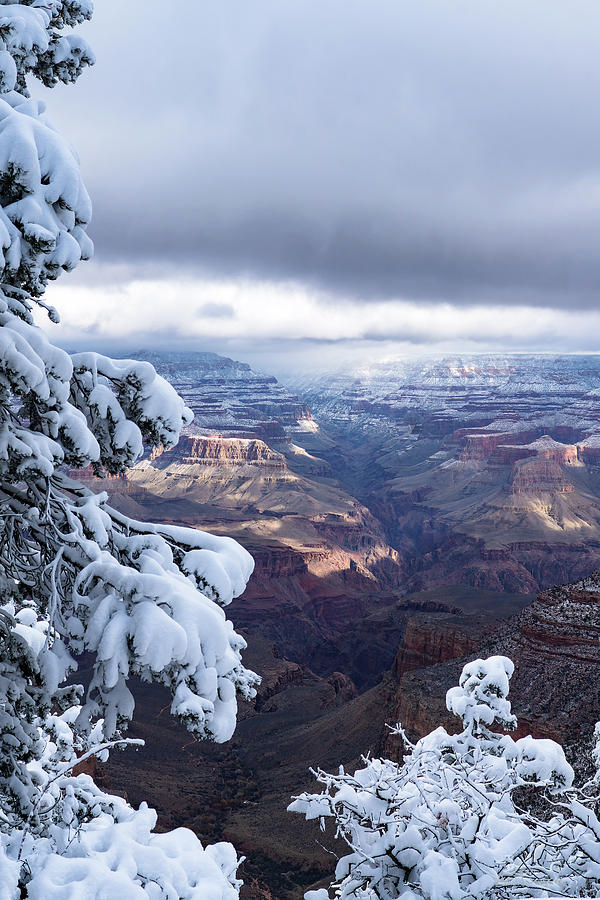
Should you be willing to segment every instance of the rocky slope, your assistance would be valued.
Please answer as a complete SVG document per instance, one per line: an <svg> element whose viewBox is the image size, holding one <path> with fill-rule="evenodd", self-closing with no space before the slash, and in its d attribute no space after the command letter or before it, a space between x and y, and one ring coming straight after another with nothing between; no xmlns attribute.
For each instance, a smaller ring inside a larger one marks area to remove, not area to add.
<svg viewBox="0 0 600 900"><path fill-rule="evenodd" d="M498 627L498 619L485 614L486 596L473 597L472 605L462 599L463 617L449 612L437 623L416 613L407 628L394 665L382 682L345 707L348 731L352 734L365 715L372 716L373 730L367 747L377 753L400 761L403 750L400 739L385 728L379 713L385 708L388 722L400 721L411 739L416 740L441 725L454 732L459 724L445 707L446 690L455 684L464 663L475 656L508 655L515 663L515 672L511 682L511 702L518 719L517 737L527 735L558 740L565 748L569 759L582 778L592 774L590 755L595 724L600 718L600 571L575 583L549 589ZM309 822L305 828L316 836L316 828ZM355 765L348 747L348 766ZM473 618L470 628L467 624L469 610Z"/></svg>
<svg viewBox="0 0 600 900"><path fill-rule="evenodd" d="M540 593L533 603L511 618L510 628L483 630L463 656L500 654L509 656L515 663L515 673L511 681L512 707L519 720L518 734L532 734L538 737L550 737L572 747L589 742L595 724L600 718L600 572L574 583L555 587ZM404 665L406 651L401 647L395 664L386 682L397 715L412 736L421 736L441 722L452 723L444 705L445 690L454 683L461 661L413 669ZM393 741L386 744L388 750Z"/></svg>

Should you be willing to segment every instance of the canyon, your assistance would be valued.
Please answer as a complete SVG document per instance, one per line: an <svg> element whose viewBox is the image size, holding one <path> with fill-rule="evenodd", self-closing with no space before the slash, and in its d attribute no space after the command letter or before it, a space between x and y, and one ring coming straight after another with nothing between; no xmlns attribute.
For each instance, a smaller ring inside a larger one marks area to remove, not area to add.
<svg viewBox="0 0 600 900"><path fill-rule="evenodd" d="M309 825L284 812L291 795L310 787L310 766L353 765L368 750L398 758L402 748L386 726L400 719L413 739L449 720L443 701L465 658L498 651L515 657L514 706L525 731L566 740L580 757L593 719L600 718L600 700L584 674L595 662L596 595L592 573L600 568L600 361L593 357L496 357L381 363L347 372L296 378L286 387L238 362L208 353L139 353L174 384L196 416L175 449L158 449L121 477L101 479L82 473L92 490L108 490L113 504L133 517L184 524L235 537L255 556L255 571L245 593L227 612L248 643L245 661L264 677L255 702L241 705L237 733L226 746L198 744L170 722L160 690L139 684L133 734L149 738L144 751L115 755L102 774L114 789L157 806L164 827L187 823L205 840L229 838L248 859L242 871L245 900L297 900L331 870L330 844ZM560 678L560 709L551 698L555 679ZM561 675L573 680L572 697Z"/></svg>

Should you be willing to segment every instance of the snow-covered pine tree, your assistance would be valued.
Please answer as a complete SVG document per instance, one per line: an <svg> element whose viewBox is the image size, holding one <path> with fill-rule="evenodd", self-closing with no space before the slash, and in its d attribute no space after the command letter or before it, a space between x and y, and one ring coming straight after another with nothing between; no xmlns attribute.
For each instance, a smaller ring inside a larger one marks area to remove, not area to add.
<svg viewBox="0 0 600 900"><path fill-rule="evenodd" d="M231 900L239 895L236 852L226 843L204 848L190 830L154 835L155 813L143 804L136 812L121 799L101 792L88 775L75 773L76 763L127 741L121 735L135 708L127 680L133 675L162 683L172 691L172 712L197 736L225 742L235 729L236 694L251 697L258 678L242 666L240 654L245 645L221 609L242 592L253 567L251 557L233 541L188 529L135 522L109 508L107 494L95 495L65 474L73 468L91 466L98 472L119 473L138 459L145 443L172 445L191 415L173 389L146 363L115 361L91 352L70 356L52 344L34 323L33 310L42 307L54 321L59 316L41 299L48 282L90 256L92 247L86 231L92 213L75 154L45 118L43 104L30 98L27 83L35 76L46 85L75 81L94 55L72 28L92 15L92 0L0 0L0 591L0 900L19 898L90 900L108 897ZM87 692L65 684L84 650L93 658L93 676Z"/></svg>
<svg viewBox="0 0 600 900"><path fill-rule="evenodd" d="M463 731L451 736L442 726L412 746L399 725L395 731L405 739L408 752L401 765L389 760L364 758L364 767L350 776L341 768L339 774L314 773L325 789L319 794L301 794L288 808L324 823L329 816L351 852L338 861L333 888L340 900L417 900L511 900L515 898L600 896L600 823L596 815L598 786L594 779L580 791L573 789L573 772L559 744L549 740L526 737L516 740L504 732L517 726L507 696L513 664L506 656L475 660L464 667L459 685L447 691L447 708L463 720ZM328 890L308 891L306 900L329 900ZM536 803L526 793L535 791ZM599 763L598 747L593 758Z"/></svg>

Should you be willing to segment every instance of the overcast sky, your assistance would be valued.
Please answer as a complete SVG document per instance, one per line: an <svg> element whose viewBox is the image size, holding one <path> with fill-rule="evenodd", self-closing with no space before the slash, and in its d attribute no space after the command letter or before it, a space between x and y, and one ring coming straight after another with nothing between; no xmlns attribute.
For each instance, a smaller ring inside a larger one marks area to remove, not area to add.
<svg viewBox="0 0 600 900"><path fill-rule="evenodd" d="M63 340L70 344L173 345L212 349L254 361L288 354L295 366L308 351L315 360L399 350L510 349L595 350L600 327L600 4L595 0L411 0L96 0L95 20L84 28L99 61L75 86L44 93L50 117L78 148L94 207L96 258L51 288L50 298L63 311Z"/></svg>

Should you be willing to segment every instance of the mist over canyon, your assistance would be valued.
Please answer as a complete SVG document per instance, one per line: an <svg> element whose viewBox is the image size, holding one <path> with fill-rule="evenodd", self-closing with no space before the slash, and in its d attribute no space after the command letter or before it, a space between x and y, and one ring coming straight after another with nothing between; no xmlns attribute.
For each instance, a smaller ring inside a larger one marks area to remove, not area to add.
<svg viewBox="0 0 600 900"><path fill-rule="evenodd" d="M156 805L163 825L190 824L203 839L230 838L249 859L243 872L246 899L297 900L329 873L331 840L284 811L290 796L310 783L309 766L351 765L367 750L398 756L401 751L385 726L401 719L411 737L420 736L444 719L443 698L460 671L460 659L488 650L508 653L517 661L515 706L528 733L565 739L565 714L569 716L574 754L600 715L600 698L590 682L589 669L596 665L600 620L597 582L590 576L600 568L600 357L490 356L383 362L329 374L295 376L286 385L241 363L210 353L135 352L130 355L148 359L177 389L196 416L176 448L153 453L120 478L85 479L95 489L107 490L114 505L132 517L190 525L235 538L255 556L256 568L246 593L230 606L232 620L250 644L244 659L264 678L255 701L244 705L234 740L223 746L197 745L168 720L160 691L140 684L135 735L153 734L152 749L116 755L102 773L113 788ZM581 689L561 719L548 691L565 666Z"/></svg>

